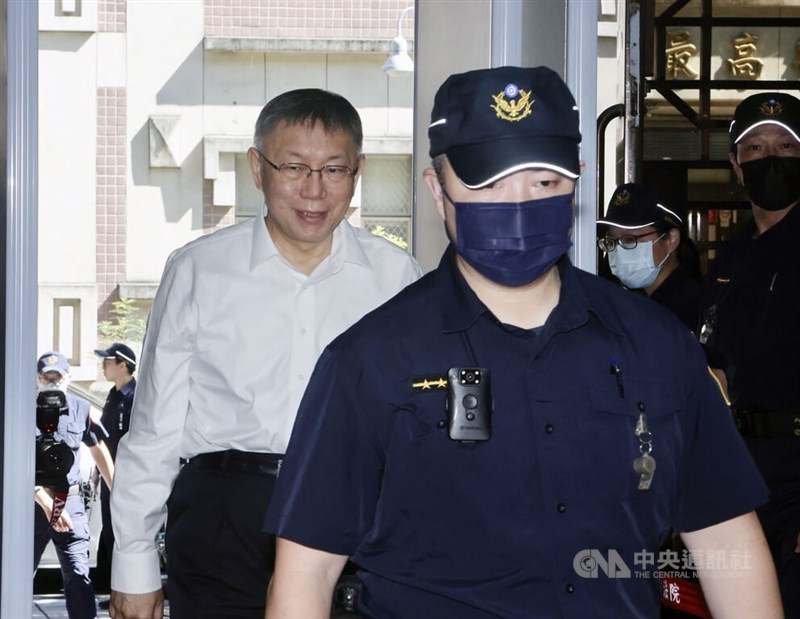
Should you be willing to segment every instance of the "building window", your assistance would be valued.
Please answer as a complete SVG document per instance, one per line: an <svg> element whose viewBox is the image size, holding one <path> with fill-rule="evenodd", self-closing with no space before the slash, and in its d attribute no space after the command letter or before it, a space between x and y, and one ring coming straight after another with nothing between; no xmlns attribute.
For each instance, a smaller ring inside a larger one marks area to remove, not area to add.
<svg viewBox="0 0 800 619"><path fill-rule="evenodd" d="M53 299L53 340L52 349L62 352L67 358L70 365L78 367L81 363L81 299Z"/></svg>
<svg viewBox="0 0 800 619"><path fill-rule="evenodd" d="M368 161L361 179L361 226L370 231L389 239L410 252L412 244L412 206L413 202L412 171L412 160L410 155L368 155Z"/></svg>

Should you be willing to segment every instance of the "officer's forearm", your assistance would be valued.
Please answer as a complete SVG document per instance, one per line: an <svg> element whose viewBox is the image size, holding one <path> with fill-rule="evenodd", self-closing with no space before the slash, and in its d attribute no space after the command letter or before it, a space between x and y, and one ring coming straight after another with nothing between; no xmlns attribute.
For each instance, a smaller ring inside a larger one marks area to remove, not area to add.
<svg viewBox="0 0 800 619"><path fill-rule="evenodd" d="M52 497L43 486L36 486L34 497L35 501L45 512L48 518L52 512L53 502Z"/></svg>
<svg viewBox="0 0 800 619"><path fill-rule="evenodd" d="M336 581L347 560L346 556L332 554L300 545L279 537L276 542L276 554L275 571L269 586L267 601L266 616L270 619L293 619L300 616L306 619L326 619L330 616L332 596Z"/></svg>
<svg viewBox="0 0 800 619"><path fill-rule="evenodd" d="M698 571L704 595L713 616L746 619L753 617L764 619L780 619L783 613L774 565L756 514L752 512L701 530L682 534L682 538L689 551L705 557L722 556L726 561L703 561L704 565ZM728 566L725 573L716 573L724 570L719 564ZM736 565L737 556L740 564Z"/></svg>
<svg viewBox="0 0 800 619"><path fill-rule="evenodd" d="M110 489L112 486L114 470L114 464L107 446L102 442L90 448L90 450L100 473L106 484Z"/></svg>

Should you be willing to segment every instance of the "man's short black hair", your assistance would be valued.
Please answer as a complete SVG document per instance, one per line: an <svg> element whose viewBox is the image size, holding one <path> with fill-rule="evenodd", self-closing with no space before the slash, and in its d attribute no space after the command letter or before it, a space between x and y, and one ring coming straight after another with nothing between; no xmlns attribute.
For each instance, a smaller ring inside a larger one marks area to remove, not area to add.
<svg viewBox="0 0 800 619"><path fill-rule="evenodd" d="M258 149L262 149L264 140L280 124L297 125L320 123L326 132L342 130L351 136L360 155L362 150L363 138L362 123L357 111L349 101L340 95L325 90L308 88L293 90L277 96L267 103L261 111L256 122L254 137L254 146Z"/></svg>

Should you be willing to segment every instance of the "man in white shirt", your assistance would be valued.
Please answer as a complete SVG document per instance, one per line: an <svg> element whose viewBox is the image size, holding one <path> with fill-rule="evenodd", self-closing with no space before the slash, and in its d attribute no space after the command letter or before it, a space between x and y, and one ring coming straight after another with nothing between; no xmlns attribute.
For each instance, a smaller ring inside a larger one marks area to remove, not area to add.
<svg viewBox="0 0 800 619"><path fill-rule="evenodd" d="M322 349L338 334L421 275L418 265L405 251L343 220L365 163L360 118L351 104L340 96L312 88L283 93L267 104L257 120L253 147L247 153L255 183L266 199L262 217L233 226L187 244L170 255L149 319L130 430L119 445L112 513L115 537L110 614L116 619L151 619L164 613L155 536L167 516L168 595L172 619L263 617L266 588L273 566L274 538L261 531L263 518L306 384ZM189 460L181 469L179 459Z"/></svg>

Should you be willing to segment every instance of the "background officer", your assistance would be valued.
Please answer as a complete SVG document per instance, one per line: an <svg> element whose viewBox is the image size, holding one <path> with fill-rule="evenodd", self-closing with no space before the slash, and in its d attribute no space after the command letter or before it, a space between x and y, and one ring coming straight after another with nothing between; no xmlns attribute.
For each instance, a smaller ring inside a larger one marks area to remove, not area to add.
<svg viewBox="0 0 800 619"><path fill-rule="evenodd" d="M96 615L94 591L90 577L89 562L90 530L83 497L80 491L80 442L87 445L105 482L110 486L113 474L113 463L107 447L102 441L105 431L90 421L90 404L85 400L66 393L70 369L66 357L60 352L53 351L42 354L37 363L38 380L37 392L58 391L65 393L68 410L59 416L57 428L53 434L53 438L64 443L74 453L74 462L67 474L66 480L69 486L66 504L56 522L50 525L54 507L53 487L37 486L35 492L36 504L34 530L34 566L37 567L48 541L53 540L61 567L67 609L70 619L93 619ZM37 427L37 437L41 434Z"/></svg>
<svg viewBox="0 0 800 619"><path fill-rule="evenodd" d="M104 379L113 383L108 395L102 412L101 421L108 435L105 440L112 458L115 459L119 440L128 431L136 384L134 374L136 367L136 357L134 351L124 343L114 343L107 349L95 349L95 354L101 358ZM102 528L94 579L96 588L110 586L110 576L111 562L114 540L110 511L110 489L103 481L101 489L101 502ZM108 605L108 600L100 602L101 608Z"/></svg>
<svg viewBox="0 0 800 619"><path fill-rule="evenodd" d="M775 560L787 617L800 617L800 437L800 260L797 248L800 231L800 100L790 94L769 92L749 96L737 106L729 132L731 148L730 162L751 203L752 217L710 269L704 297L704 324L699 337L706 347L709 363L727 388L736 421L770 489L770 500L758 512Z"/></svg>
<svg viewBox="0 0 800 619"><path fill-rule="evenodd" d="M600 236L597 247L607 255L611 273L627 288L644 292L649 298L665 306L680 318L693 333L698 325L702 289L698 255L693 243L683 232L683 220L677 211L659 203L654 191L649 187L634 183L627 183L616 188L609 202L605 217L598 220Z"/></svg>

